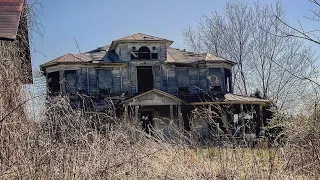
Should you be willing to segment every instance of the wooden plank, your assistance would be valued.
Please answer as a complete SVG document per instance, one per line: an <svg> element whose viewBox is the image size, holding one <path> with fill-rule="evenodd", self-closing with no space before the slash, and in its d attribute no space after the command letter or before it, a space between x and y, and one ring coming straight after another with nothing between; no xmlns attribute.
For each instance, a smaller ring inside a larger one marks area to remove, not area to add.
<svg viewBox="0 0 320 180"><path fill-rule="evenodd" d="M190 70L189 68L190 84L190 93L192 94L196 94L198 91L198 72L196 68L191 68Z"/></svg>
<svg viewBox="0 0 320 180"><path fill-rule="evenodd" d="M166 46L165 45L161 45L159 48L159 59L162 60L166 60L167 59Z"/></svg>
<svg viewBox="0 0 320 180"><path fill-rule="evenodd" d="M206 68L202 68L204 67L200 68L199 69L199 88L206 92L207 92L207 73L206 75L207 71Z"/></svg>
<svg viewBox="0 0 320 180"><path fill-rule="evenodd" d="M88 78L88 69L86 68L81 68L80 77L81 75L80 79L81 85L81 90L84 94L88 94L89 93Z"/></svg>
<svg viewBox="0 0 320 180"><path fill-rule="evenodd" d="M154 82L154 88L160 90L162 90L162 80L161 75L162 75L160 66L153 66Z"/></svg>
<svg viewBox="0 0 320 180"><path fill-rule="evenodd" d="M121 75L120 68L116 68L112 69L112 74L113 86L113 90L114 94L120 94L121 92Z"/></svg>
<svg viewBox="0 0 320 180"><path fill-rule="evenodd" d="M129 74L128 67L124 67L121 69L122 79L122 89L121 91L127 94L129 94L130 90L130 83Z"/></svg>
<svg viewBox="0 0 320 180"><path fill-rule="evenodd" d="M96 95L98 93L97 84L97 78L96 69L94 68L90 68L88 69L89 79L89 95Z"/></svg>
<svg viewBox="0 0 320 180"><path fill-rule="evenodd" d="M172 94L176 94L177 92L177 84L176 69L171 67L172 68L168 68L167 74L168 78L167 76L168 80L168 93Z"/></svg>

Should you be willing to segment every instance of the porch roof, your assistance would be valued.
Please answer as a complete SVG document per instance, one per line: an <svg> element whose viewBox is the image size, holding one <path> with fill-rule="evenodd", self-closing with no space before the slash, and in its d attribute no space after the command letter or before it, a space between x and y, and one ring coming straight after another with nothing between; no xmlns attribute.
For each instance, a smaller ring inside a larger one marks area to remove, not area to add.
<svg viewBox="0 0 320 180"><path fill-rule="evenodd" d="M122 104L133 105L150 106L169 105L175 105L188 104L177 97L162 91L156 89L152 89L152 90L146 92L128 99L122 102Z"/></svg>

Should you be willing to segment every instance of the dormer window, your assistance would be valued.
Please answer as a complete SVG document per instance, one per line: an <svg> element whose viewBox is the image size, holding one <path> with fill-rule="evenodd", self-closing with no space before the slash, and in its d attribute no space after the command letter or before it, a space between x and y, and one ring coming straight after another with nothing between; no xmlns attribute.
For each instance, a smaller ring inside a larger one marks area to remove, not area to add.
<svg viewBox="0 0 320 180"><path fill-rule="evenodd" d="M149 48L145 46L143 46L139 48L138 53L138 60L144 59L146 60L150 60L151 58L150 53L151 53Z"/></svg>
<svg viewBox="0 0 320 180"><path fill-rule="evenodd" d="M152 50L155 51L156 49L155 45L154 47L153 45Z"/></svg>
<svg viewBox="0 0 320 180"><path fill-rule="evenodd" d="M136 51L136 47L134 45L132 48L132 51Z"/></svg>

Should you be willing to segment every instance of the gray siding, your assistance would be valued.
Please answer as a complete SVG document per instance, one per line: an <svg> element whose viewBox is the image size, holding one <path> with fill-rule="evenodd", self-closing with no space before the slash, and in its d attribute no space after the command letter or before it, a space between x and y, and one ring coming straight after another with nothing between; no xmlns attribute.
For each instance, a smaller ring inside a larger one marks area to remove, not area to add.
<svg viewBox="0 0 320 180"><path fill-rule="evenodd" d="M174 68L169 68L167 72L168 76L168 93L175 94L177 93L177 84L176 69Z"/></svg>
<svg viewBox="0 0 320 180"><path fill-rule="evenodd" d="M120 51L119 54L121 60L124 61L129 61L130 59L128 46L126 45L121 45L119 51Z"/></svg>
<svg viewBox="0 0 320 180"><path fill-rule="evenodd" d="M131 87L130 91L131 89L131 94L135 94L137 90L136 91L137 85L136 87L137 79L136 74L137 76L136 70L136 66L130 66L130 79Z"/></svg>
<svg viewBox="0 0 320 180"><path fill-rule="evenodd" d="M163 45L159 47L159 59L162 60L166 60L167 59L166 46Z"/></svg>
<svg viewBox="0 0 320 180"><path fill-rule="evenodd" d="M200 69L199 67L199 88L204 91L206 92L207 90L207 78L206 69L205 67L201 67Z"/></svg>
<svg viewBox="0 0 320 180"><path fill-rule="evenodd" d="M120 94L121 92L121 77L120 68L115 68L112 70L113 84L113 92L116 94Z"/></svg>
<svg viewBox="0 0 320 180"><path fill-rule="evenodd" d="M130 92L130 85L129 72L128 67L124 67L122 68L121 69L122 86L122 90L121 91L127 94L131 93Z"/></svg>
<svg viewBox="0 0 320 180"><path fill-rule="evenodd" d="M198 79L198 70L195 68L191 68L190 70L189 68L190 84L190 93L192 94L196 94L198 91L199 86Z"/></svg>
<svg viewBox="0 0 320 180"><path fill-rule="evenodd" d="M160 90L162 90L162 76L161 78L162 74L161 71L161 67L159 66L155 66L153 67L154 81L154 88Z"/></svg>
<svg viewBox="0 0 320 180"><path fill-rule="evenodd" d="M89 76L89 95L96 95L98 93L97 86L97 76L96 69L94 68L89 68L88 72Z"/></svg>
<svg viewBox="0 0 320 180"><path fill-rule="evenodd" d="M86 68L81 68L80 74L81 74L80 80L81 84L81 89L84 94L88 94L89 93L88 78L88 69Z"/></svg>

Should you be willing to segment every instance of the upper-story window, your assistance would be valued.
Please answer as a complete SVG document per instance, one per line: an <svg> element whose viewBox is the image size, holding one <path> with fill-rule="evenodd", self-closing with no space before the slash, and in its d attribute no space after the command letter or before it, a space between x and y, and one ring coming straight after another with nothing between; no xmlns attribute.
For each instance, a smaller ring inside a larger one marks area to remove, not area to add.
<svg viewBox="0 0 320 180"><path fill-rule="evenodd" d="M108 94L112 93L112 86L113 82L112 77L112 70L110 69L98 69L97 72L98 84L99 94L104 95L110 95Z"/></svg>
<svg viewBox="0 0 320 180"><path fill-rule="evenodd" d="M149 48L145 46L143 46L139 48L138 53L138 60L144 59L149 60L151 59L151 53Z"/></svg>
<svg viewBox="0 0 320 180"><path fill-rule="evenodd" d="M222 91L222 87L221 74L221 69L219 68L211 68L209 69L208 82L209 89L211 92L216 91Z"/></svg>
<svg viewBox="0 0 320 180"><path fill-rule="evenodd" d="M76 70L66 70L65 73L65 87L66 93L75 93L77 89L77 75Z"/></svg>
<svg viewBox="0 0 320 180"><path fill-rule="evenodd" d="M137 51L137 48L133 46L131 50L131 59L134 60L145 60L158 59L158 52L156 46L152 47L152 49L151 51L148 47L144 46L140 47Z"/></svg>

